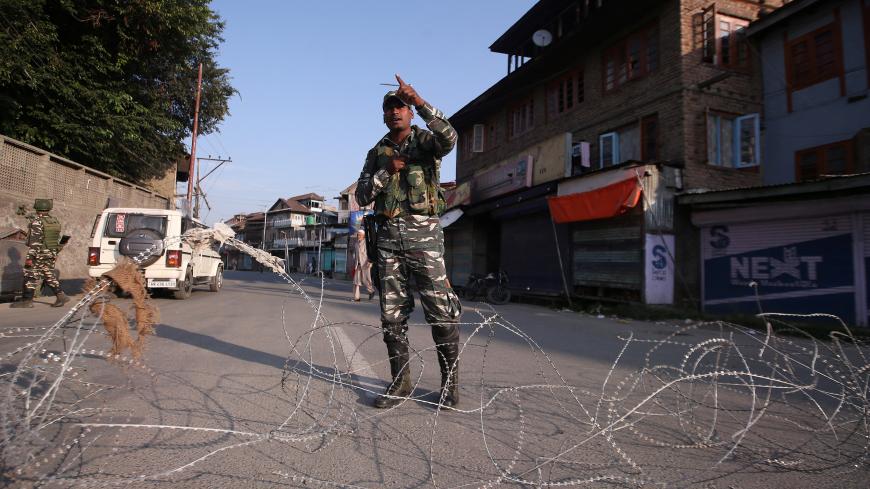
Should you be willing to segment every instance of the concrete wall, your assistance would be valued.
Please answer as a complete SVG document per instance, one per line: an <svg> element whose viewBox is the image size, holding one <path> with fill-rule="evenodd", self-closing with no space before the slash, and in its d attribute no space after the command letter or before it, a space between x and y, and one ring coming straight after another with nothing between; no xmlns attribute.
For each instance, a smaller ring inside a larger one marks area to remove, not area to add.
<svg viewBox="0 0 870 489"><path fill-rule="evenodd" d="M796 14L783 25L772 28L764 33L760 43L764 69L764 151L763 180L766 185L795 182L795 152L805 149L853 138L860 129L870 126L870 103L864 33L862 6L867 0L842 0L822 3L817 9ZM792 111L788 112L784 38L793 39L835 21L834 8L838 8L842 30L843 64L845 79L845 94L841 93L840 78L833 78L792 93Z"/></svg>
<svg viewBox="0 0 870 489"><path fill-rule="evenodd" d="M171 199L139 186L121 180L4 136L0 135L0 227L8 226L27 229L28 221L15 213L18 206L23 203L31 210L34 198L51 198L54 202L53 215L59 218L62 224L62 234L70 235L71 239L59 255L57 265L62 283L70 291L87 276L86 255L95 218L111 198L114 204L120 206L158 208L168 208Z"/></svg>

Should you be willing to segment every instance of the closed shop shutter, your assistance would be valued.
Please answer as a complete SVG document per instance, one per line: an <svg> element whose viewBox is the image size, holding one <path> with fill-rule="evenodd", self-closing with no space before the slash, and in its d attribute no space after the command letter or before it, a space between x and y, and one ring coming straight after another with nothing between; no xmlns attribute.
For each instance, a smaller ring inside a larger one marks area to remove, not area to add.
<svg viewBox="0 0 870 489"><path fill-rule="evenodd" d="M511 289L540 294L554 295L562 293L563 287L556 249L556 245L549 213L536 213L515 217L501 221L501 243L500 268L508 273ZM562 244L565 240L559 238Z"/></svg>
<svg viewBox="0 0 870 489"><path fill-rule="evenodd" d="M323 249L321 252L321 271L333 271L334 255L334 249Z"/></svg>
<svg viewBox="0 0 870 489"><path fill-rule="evenodd" d="M472 269L472 234L471 219L465 218L445 229L445 264L447 269L448 277L452 284L457 285L461 285L465 284Z"/></svg>
<svg viewBox="0 0 870 489"><path fill-rule="evenodd" d="M855 322L855 295L852 223L851 215L706 226L701 229L701 241L703 265L704 307L708 312L755 314L759 312L759 305L764 312L813 313L834 314L851 323Z"/></svg>
<svg viewBox="0 0 870 489"><path fill-rule="evenodd" d="M599 287L631 290L640 293L643 282L643 259L642 210L638 206L630 213L613 218L578 223L574 224L572 235L572 257L573 285L583 287Z"/></svg>
<svg viewBox="0 0 870 489"><path fill-rule="evenodd" d="M870 325L870 213L866 213L861 216L861 220L863 229L863 266L863 289L864 301L863 306L864 326Z"/></svg>

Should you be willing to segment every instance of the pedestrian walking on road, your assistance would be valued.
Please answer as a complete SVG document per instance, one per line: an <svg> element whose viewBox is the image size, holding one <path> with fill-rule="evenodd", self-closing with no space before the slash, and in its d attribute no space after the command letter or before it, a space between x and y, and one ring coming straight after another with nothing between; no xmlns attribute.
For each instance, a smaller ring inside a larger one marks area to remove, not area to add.
<svg viewBox="0 0 870 489"><path fill-rule="evenodd" d="M440 187L440 160L454 148L458 135L441 111L428 104L412 86L395 75L400 88L385 94L382 104L383 120L389 131L367 154L364 167L359 178L355 196L361 208L374 201L377 227L377 256L369 258L375 260L378 268L382 329L389 357L392 382L383 394L376 399L374 405L379 408L394 407L411 393L409 354L407 338L407 320L414 307L414 299L408 281L412 276L418 289L426 320L431 326L441 373L441 399L444 407L455 407L458 403L458 371L460 302L447 280L444 256L443 232L438 219L444 208L443 194ZM429 131L410 124L414 114L412 106L427 125Z"/></svg>
<svg viewBox="0 0 870 489"><path fill-rule="evenodd" d="M27 244L29 248L25 260L24 273L25 281L22 300L14 303L9 307L16 308L32 308L34 294L45 282L56 296L56 300L51 307L61 307L70 300L61 289L55 269L55 265L58 253L62 247L61 225L60 221L49 213L53 203L51 199L36 199L33 206L35 214L26 216L29 221Z"/></svg>
<svg viewBox="0 0 870 489"><path fill-rule="evenodd" d="M374 295L374 289L371 278L371 270L372 264L369 260L367 255L365 239L365 232L361 227L357 232L356 255L354 264L353 287L353 301L358 302L361 300L360 295L360 288L364 286L368 293L368 300L371 301Z"/></svg>

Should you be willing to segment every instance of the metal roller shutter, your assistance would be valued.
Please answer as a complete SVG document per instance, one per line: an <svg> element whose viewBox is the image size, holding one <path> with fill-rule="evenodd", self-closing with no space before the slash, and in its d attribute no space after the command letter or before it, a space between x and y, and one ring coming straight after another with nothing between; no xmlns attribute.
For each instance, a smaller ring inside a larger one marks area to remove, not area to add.
<svg viewBox="0 0 870 489"><path fill-rule="evenodd" d="M563 289L552 226L549 213L535 213L501 221L501 243L500 266L509 276L511 289L546 294L561 294ZM564 239L560 235L560 243L565 243Z"/></svg>
<svg viewBox="0 0 870 489"><path fill-rule="evenodd" d="M834 216L706 226L701 231L704 308L709 312L756 314L760 308L766 312L814 313L834 314L855 324L855 267L853 249L853 221L851 215Z"/></svg>
<svg viewBox="0 0 870 489"><path fill-rule="evenodd" d="M583 287L598 287L633 290L640 292L643 284L643 242L642 226L643 214L639 207L630 213L613 218L579 223L574 224L572 236L572 257L573 285Z"/></svg>
<svg viewBox="0 0 870 489"><path fill-rule="evenodd" d="M467 218L451 226L444 231L445 235L445 247L446 251L445 262L449 279L453 285L463 285L467 282L468 276L471 272L472 268L472 241L473 231Z"/></svg>

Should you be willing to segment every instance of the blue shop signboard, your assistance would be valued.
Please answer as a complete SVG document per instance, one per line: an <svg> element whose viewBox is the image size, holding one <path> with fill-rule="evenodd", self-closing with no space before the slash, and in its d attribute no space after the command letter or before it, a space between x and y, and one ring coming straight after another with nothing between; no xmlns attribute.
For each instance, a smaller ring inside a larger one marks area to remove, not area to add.
<svg viewBox="0 0 870 489"><path fill-rule="evenodd" d="M713 257L704 257L704 302L706 311L716 313L734 313L757 314L760 306L764 312L782 312L803 314L818 313L834 314L850 323L855 323L855 296L852 247L852 234L848 233L749 251L737 254L723 254ZM711 242L713 248L718 248L717 243Z"/></svg>

